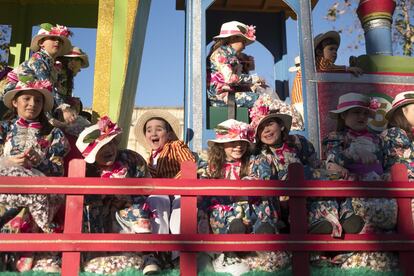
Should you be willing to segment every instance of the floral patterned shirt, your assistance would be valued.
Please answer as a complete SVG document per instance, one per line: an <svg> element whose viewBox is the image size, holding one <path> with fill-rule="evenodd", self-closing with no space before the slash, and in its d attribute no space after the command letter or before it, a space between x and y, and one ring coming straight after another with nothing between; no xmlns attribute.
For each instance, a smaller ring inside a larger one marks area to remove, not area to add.
<svg viewBox="0 0 414 276"><path fill-rule="evenodd" d="M18 76L23 75L34 75L39 80L49 80L54 86L57 79L57 73L54 65L55 61L46 51L41 49L33 54L30 58L22 63L16 68L8 74L8 78L9 82L6 86L4 91L6 92L14 89L17 83Z"/></svg>
<svg viewBox="0 0 414 276"><path fill-rule="evenodd" d="M384 160L383 164L385 172L390 172L392 166L397 163L402 163L407 167L409 180L414 180L414 143L409 138L404 130L396 127L392 127L394 128L387 129L382 132L380 136L381 137L382 147L384 154Z"/></svg>
<svg viewBox="0 0 414 276"><path fill-rule="evenodd" d="M141 155L134 151L126 149L122 150L119 150L117 155L116 160L110 170L99 170L99 173L102 178L150 178L151 176L149 172L147 164L145 160Z"/></svg>
<svg viewBox="0 0 414 276"><path fill-rule="evenodd" d="M70 148L69 144L62 131L57 128L53 128L48 135L44 135L40 134L41 126L38 122L30 122L17 118L10 121L4 121L0 122L0 153L2 157L18 155L22 153L29 148L33 148L41 157L41 161L32 167L49 176L63 176L64 172L63 159L68 152ZM32 127L32 123L37 124Z"/></svg>
<svg viewBox="0 0 414 276"><path fill-rule="evenodd" d="M227 92L235 92L246 91L246 86L253 84L252 75L242 73L242 66L235 50L230 45L223 45L214 51L209 58L207 72L207 82L208 98L223 100L227 95Z"/></svg>
<svg viewBox="0 0 414 276"><path fill-rule="evenodd" d="M288 175L288 166L293 163L300 163L306 166L315 167L317 166L316 152L311 142L304 137L299 135L289 135L288 142L286 142L274 149L266 145L263 145L260 154L252 156L250 160L251 174L250 176L255 178L268 180L271 179L286 180Z"/></svg>
<svg viewBox="0 0 414 276"><path fill-rule="evenodd" d="M328 134L328 136L323 139L322 145L322 149L327 161L335 163L350 170L350 171L359 175L375 171L380 175L383 173L382 170L383 153L380 147L380 138L374 133L367 131L357 132L347 128L342 131L335 131ZM376 164L370 165L357 162L358 154L362 149L375 154L379 162Z"/></svg>

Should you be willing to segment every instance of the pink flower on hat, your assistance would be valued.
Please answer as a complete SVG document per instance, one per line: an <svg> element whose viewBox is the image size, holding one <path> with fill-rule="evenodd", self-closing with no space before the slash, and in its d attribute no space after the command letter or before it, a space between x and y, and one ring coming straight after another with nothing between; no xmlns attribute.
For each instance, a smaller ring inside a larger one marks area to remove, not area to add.
<svg viewBox="0 0 414 276"><path fill-rule="evenodd" d="M43 32L46 34L53 35L68 37L72 35L72 33L67 27L62 25L58 25L54 26L48 23L45 23L40 25L40 27L46 31L48 32Z"/></svg>
<svg viewBox="0 0 414 276"><path fill-rule="evenodd" d="M379 108L381 107L381 103L377 100L379 99L373 98L370 99L369 108L375 111Z"/></svg>
<svg viewBox="0 0 414 276"><path fill-rule="evenodd" d="M252 143L254 139L254 130L249 124L232 119L229 119L219 124L215 129L216 139L210 140L208 143L210 147L213 143L224 143L238 141L244 141Z"/></svg>
<svg viewBox="0 0 414 276"><path fill-rule="evenodd" d="M45 89L51 92L52 90L53 85L52 84L49 80L36 80L32 81L29 81L25 83L20 82L16 85L15 89L29 88L36 89Z"/></svg>
<svg viewBox="0 0 414 276"><path fill-rule="evenodd" d="M103 116L98 122L98 128L101 132L100 136L96 138L99 140L101 140L108 136L116 134L120 131L121 131L121 128L116 124L112 122L108 116Z"/></svg>
<svg viewBox="0 0 414 276"><path fill-rule="evenodd" d="M250 25L248 27L247 25L247 30L245 34L246 37L252 40L256 40L255 31L256 33L256 26Z"/></svg>

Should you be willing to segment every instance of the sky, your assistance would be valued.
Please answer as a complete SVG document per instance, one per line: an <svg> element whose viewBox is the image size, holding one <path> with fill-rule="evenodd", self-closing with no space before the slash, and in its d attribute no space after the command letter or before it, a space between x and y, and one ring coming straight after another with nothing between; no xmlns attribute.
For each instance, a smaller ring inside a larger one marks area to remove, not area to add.
<svg viewBox="0 0 414 276"><path fill-rule="evenodd" d="M184 30L184 23L185 15L184 11L175 9L175 0L152 0L147 28L141 67L135 102L136 106L141 107L168 106L172 107L183 106L184 84L184 43L185 39ZM346 28L341 36L342 40L336 64L348 64L348 59L351 54L360 55L365 52L364 46L350 49L348 45L354 45L353 41L359 33L355 32L348 33L349 29L355 30L354 22L357 22L355 13L347 13L340 16L335 24L323 18L328 8L339 0L320 0L318 4L313 11L313 31L314 35L334 29ZM80 47L89 55L90 67L82 70L75 78L74 96L80 97L85 107L90 107L92 103L94 62L95 58L96 29L88 29L72 28L74 35L71 39L73 45ZM274 83L273 76L273 59L270 53L260 43L256 42L246 48L245 53L255 56L256 73L268 80L269 84ZM299 54L297 31L297 21L288 18L286 25L287 29L287 43L289 67L294 65L294 57ZM289 73L289 78L294 79L294 73ZM37 33L37 28L33 28L33 33ZM267 30L255 30L259 32Z"/></svg>

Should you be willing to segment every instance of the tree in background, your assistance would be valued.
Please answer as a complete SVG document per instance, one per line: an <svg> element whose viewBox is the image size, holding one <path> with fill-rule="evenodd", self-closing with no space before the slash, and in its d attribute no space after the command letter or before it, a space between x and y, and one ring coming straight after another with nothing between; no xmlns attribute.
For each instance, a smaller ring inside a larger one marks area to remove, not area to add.
<svg viewBox="0 0 414 276"><path fill-rule="evenodd" d="M400 55L413 56L414 31L414 27L411 23L414 19L414 0L396 0L396 7L393 18L392 32L393 38L393 51L395 55ZM330 7L328 9L324 19L333 22L337 22L337 20L341 15L350 14L356 15L356 10L360 0L339 0ZM341 26L337 31L341 33L357 33L356 40L350 43L347 47L353 49L357 49L363 45L364 45L364 37L363 30L357 17L355 15L355 19L349 26Z"/></svg>

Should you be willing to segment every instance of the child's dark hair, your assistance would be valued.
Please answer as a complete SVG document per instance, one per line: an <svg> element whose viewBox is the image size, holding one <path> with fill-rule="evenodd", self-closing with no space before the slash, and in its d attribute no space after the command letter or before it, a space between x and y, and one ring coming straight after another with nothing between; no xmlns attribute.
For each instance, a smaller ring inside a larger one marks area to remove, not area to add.
<svg viewBox="0 0 414 276"><path fill-rule="evenodd" d="M414 136L412 132L412 127L410 123L407 120L404 114L403 113L403 105L395 110L388 122L388 128L395 127L403 129L406 133L409 139L412 141L414 140Z"/></svg>
<svg viewBox="0 0 414 276"><path fill-rule="evenodd" d="M45 135L49 134L54 127L50 124L43 110L42 111L39 115L38 120L42 125L40 132L41 135ZM8 109L5 113L2 118L2 120L6 120L9 121L14 119L18 116L17 111L15 107L11 108L13 109ZM13 100L17 99L21 94L24 91L20 91L14 96ZM44 96L43 99L44 101Z"/></svg>
<svg viewBox="0 0 414 276"><path fill-rule="evenodd" d="M273 121L277 123L280 127L284 127L284 128L281 133L281 143L288 142L289 142L289 132L288 128L284 125L284 123L282 119L275 117L271 117L273 118L265 119L265 121L261 122L257 130L256 135L256 144L254 153L255 155L260 154L260 152L263 148L264 147L269 146L265 144L260 140L260 135L264 129L265 125L270 122Z"/></svg>
<svg viewBox="0 0 414 276"><path fill-rule="evenodd" d="M148 119L143 126L143 132L145 136L146 130L146 126L149 121L153 120L157 120L162 121L164 122L167 133L169 133L171 134L170 141L178 140L178 139L177 135L172 127L168 121L161 117L152 117Z"/></svg>
<svg viewBox="0 0 414 276"><path fill-rule="evenodd" d="M335 45L339 46L336 40L332 38L326 38L319 43L315 49L315 56L317 56L322 52L323 54L323 50L326 46L331 45Z"/></svg>
<svg viewBox="0 0 414 276"><path fill-rule="evenodd" d="M216 179L222 179L225 177L223 167L226 162L226 154L224 150L224 143L215 143L209 147L208 152L208 162L210 170L210 177ZM250 149L250 144L241 159L240 178L248 176L249 166L249 160L251 152ZM249 143L245 141L242 141L242 143Z"/></svg>

